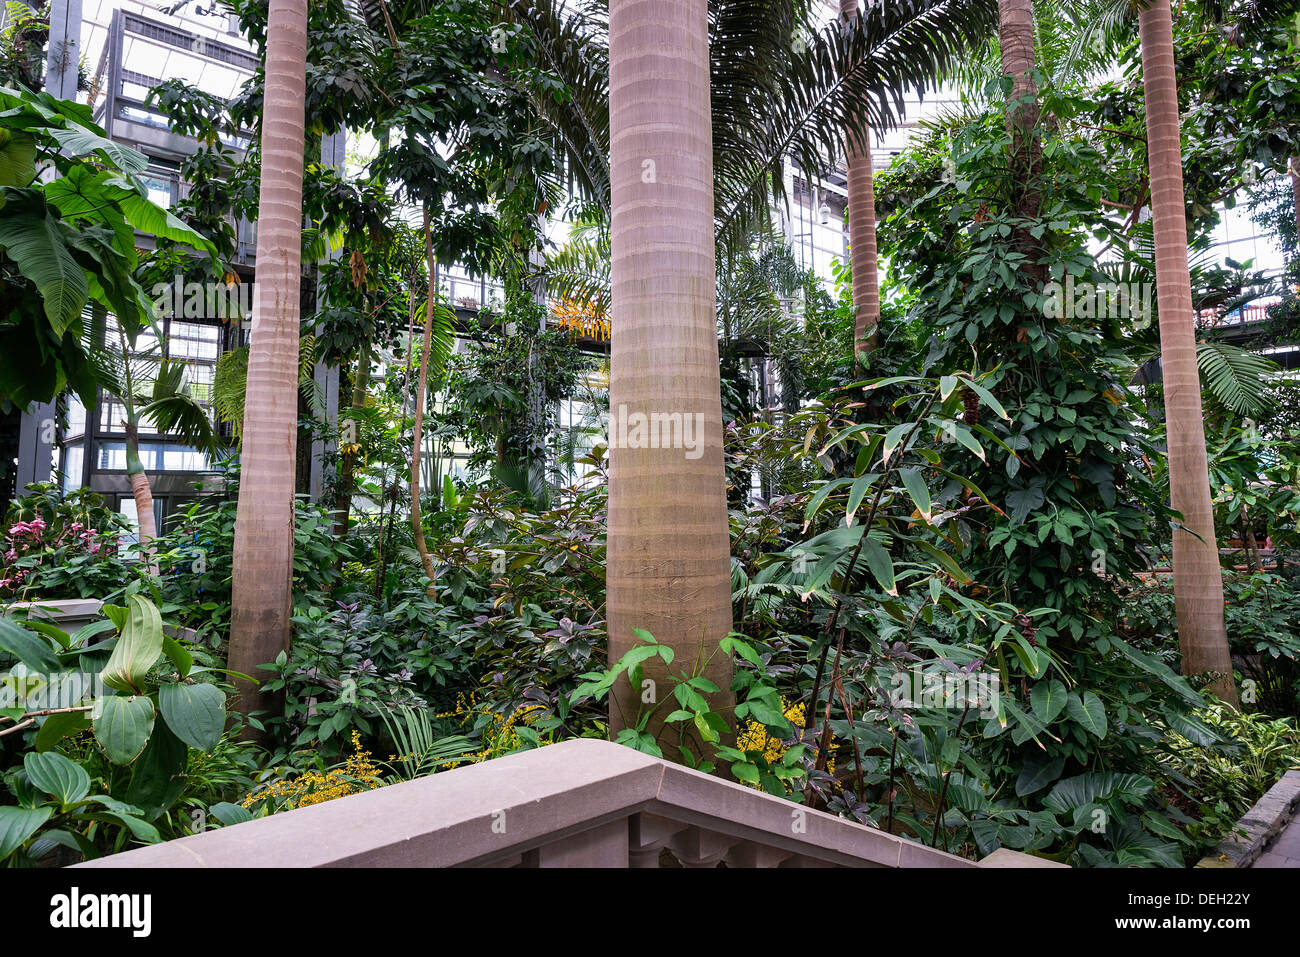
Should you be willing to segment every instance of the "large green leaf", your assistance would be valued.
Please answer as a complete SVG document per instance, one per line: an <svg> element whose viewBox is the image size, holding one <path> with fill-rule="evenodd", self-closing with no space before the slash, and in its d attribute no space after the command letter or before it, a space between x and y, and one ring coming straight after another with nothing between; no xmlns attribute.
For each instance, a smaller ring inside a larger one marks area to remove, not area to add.
<svg viewBox="0 0 1300 957"><path fill-rule="evenodd" d="M898 473L923 520L929 523L931 516L931 501L928 489L924 480L919 471L915 469L903 469Z"/></svg>
<svg viewBox="0 0 1300 957"><path fill-rule="evenodd" d="M25 187L32 182L36 174L35 166L36 140L32 135L23 131L0 128L0 186Z"/></svg>
<svg viewBox="0 0 1300 957"><path fill-rule="evenodd" d="M57 209L65 221L72 222L80 220L107 227L113 231L115 247L123 254L134 254L134 231L127 222L116 202L122 191L116 187L110 191L106 184L115 174L108 170L95 170L79 165L70 168L65 174L42 185L41 189L50 205Z"/></svg>
<svg viewBox="0 0 1300 957"><path fill-rule="evenodd" d="M7 617L0 614L0 651L18 660L32 671L45 675L52 675L63 670L53 650L45 637L28 630Z"/></svg>
<svg viewBox="0 0 1300 957"><path fill-rule="evenodd" d="M41 294L44 313L56 335L61 337L80 315L88 299L89 289L85 271L75 260L67 244L63 224L46 208L44 199L38 190L19 190L3 188L5 202L0 215L0 246L16 264L20 272L35 285Z"/></svg>
<svg viewBox="0 0 1300 957"><path fill-rule="evenodd" d="M1040 790L1058 779L1064 767L1064 758L1049 759L1044 756L1036 759L1032 758L1027 760L1015 784L1015 791L1018 796L1023 796Z"/></svg>
<svg viewBox="0 0 1300 957"><path fill-rule="evenodd" d="M1049 681L1040 681L1033 686L1030 693L1030 701L1034 713L1045 725L1051 723L1067 705L1067 690L1061 681L1054 679Z"/></svg>
<svg viewBox="0 0 1300 957"><path fill-rule="evenodd" d="M208 812L224 826L229 826L253 820L251 812L245 807L227 802L221 802L210 807Z"/></svg>
<svg viewBox="0 0 1300 957"><path fill-rule="evenodd" d="M1167 707L1163 710L1165 718L1171 729L1198 746L1207 747L1220 742L1222 738L1213 728L1192 714L1183 714L1172 708Z"/></svg>
<svg viewBox="0 0 1300 957"><path fill-rule="evenodd" d="M1111 645L1131 661L1181 695L1188 701L1199 707L1204 705L1203 700L1191 687L1183 677L1173 672L1171 668L1162 661L1140 651L1121 639L1113 636L1109 640Z"/></svg>
<svg viewBox="0 0 1300 957"><path fill-rule="evenodd" d="M211 752L221 738L226 719L225 696L214 684L177 684L167 683L159 686L159 708L168 727L185 743L201 751Z"/></svg>
<svg viewBox="0 0 1300 957"><path fill-rule="evenodd" d="M23 844L49 819L54 809L48 806L33 809L20 807L5 806L0 808L0 861L2 861Z"/></svg>
<svg viewBox="0 0 1300 957"><path fill-rule="evenodd" d="M1112 772L1094 772L1080 775L1058 782L1044 800L1044 806L1051 810L1059 812L1071 811L1118 797L1137 799L1149 793L1154 786L1150 778L1136 774L1123 774Z"/></svg>
<svg viewBox="0 0 1300 957"><path fill-rule="evenodd" d="M90 719L86 711L60 713L48 716L41 725L37 733L34 745L37 752L49 751L65 738L90 727Z"/></svg>
<svg viewBox="0 0 1300 957"><path fill-rule="evenodd" d="M897 595L897 588L893 563L889 554L879 543L872 539L868 535L864 535L862 542L862 553L868 567L883 590L890 595Z"/></svg>
<svg viewBox="0 0 1300 957"><path fill-rule="evenodd" d="M109 696L98 700L93 720L94 735L112 762L122 765L129 764L137 758L145 748L152 732L155 719L155 711L151 699L143 696Z"/></svg>
<svg viewBox="0 0 1300 957"><path fill-rule="evenodd" d="M52 128L47 130L48 134L57 141L62 151L72 156L87 156L96 154L121 170L131 173L142 173L148 168L148 159L139 151L108 139L81 126L71 125L64 128Z"/></svg>
<svg viewBox="0 0 1300 957"><path fill-rule="evenodd" d="M188 746L171 731L166 723L156 724L147 746L132 767L132 775L125 797L133 805L140 809L138 813L148 820L153 820L172 807L184 789L188 779L185 774L189 752Z"/></svg>
<svg viewBox="0 0 1300 957"><path fill-rule="evenodd" d="M1087 690L1081 696L1071 693L1065 707L1070 717L1099 739L1104 738L1107 732L1107 720L1104 704L1094 692Z"/></svg>
<svg viewBox="0 0 1300 957"><path fill-rule="evenodd" d="M158 843L162 838L154 826L139 816L143 812L134 806L103 795L94 795L89 799L106 807L106 812L81 812L77 817L121 825L127 828L135 838L145 843Z"/></svg>
<svg viewBox="0 0 1300 957"><path fill-rule="evenodd" d="M24 767L32 785L58 799L61 805L66 807L81 800L90 792L90 776L81 765L56 752L28 753L24 758Z"/></svg>
<svg viewBox="0 0 1300 957"><path fill-rule="evenodd" d="M107 181L106 186L119 186L118 205L127 221L141 232L176 241L208 253L214 258L218 255L215 246L206 238L194 230L168 210L147 199L147 193L142 186L118 177Z"/></svg>
<svg viewBox="0 0 1300 957"><path fill-rule="evenodd" d="M160 612L150 601L138 595L130 595L128 599L128 613L120 637L102 673L105 685L120 691L138 693L144 690L144 679L163 651L163 633Z"/></svg>

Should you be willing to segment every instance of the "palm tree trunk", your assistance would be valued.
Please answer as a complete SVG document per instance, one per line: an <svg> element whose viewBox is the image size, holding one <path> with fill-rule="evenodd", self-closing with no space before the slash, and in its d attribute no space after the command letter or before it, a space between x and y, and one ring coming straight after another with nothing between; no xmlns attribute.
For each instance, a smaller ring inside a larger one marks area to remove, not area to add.
<svg viewBox="0 0 1300 957"><path fill-rule="evenodd" d="M139 544L143 547L157 536L157 532L151 486L139 455L138 426L133 421L126 424L126 449L127 471L137 512Z"/></svg>
<svg viewBox="0 0 1300 957"><path fill-rule="evenodd" d="M428 381L428 367L430 348L432 340L432 319L435 291L435 265L430 224L429 208L426 203L424 214L425 251L428 270L428 281L418 381L414 404L413 452L410 466L411 520L415 545L425 574L429 582L426 593L429 598L436 597L436 576L431 557L426 545L422 523L420 497L421 493L422 435L424 404Z"/></svg>
<svg viewBox="0 0 1300 957"><path fill-rule="evenodd" d="M1037 91L1031 74L1036 65L1034 20L1032 0L999 0L999 39L1002 73L1013 77L1012 99L1017 100Z"/></svg>
<svg viewBox="0 0 1300 957"><path fill-rule="evenodd" d="M1177 620L1184 675L1213 672L1219 676L1210 689L1235 706L1237 700L1224 621L1222 579L1210 496L1188 264L1179 113L1169 0L1153 0L1139 13L1155 247L1157 296L1172 507L1183 515L1183 525L1173 531L1173 571Z"/></svg>
<svg viewBox="0 0 1300 957"><path fill-rule="evenodd" d="M128 340L124 329L119 322L117 328L123 364L122 394L118 397L124 408L125 451L127 472L137 513L138 540L143 554L148 556L150 573L157 574L157 567L153 560L153 549L148 547L148 543L157 536L151 487L139 453L139 423L135 401L135 384L131 366L132 345ZM101 328L106 318L106 309L97 303L93 308L93 319Z"/></svg>
<svg viewBox="0 0 1300 957"><path fill-rule="evenodd" d="M716 649L731 628L730 551L724 466L715 295L714 215L707 0L610 0L610 102L612 194L612 312L618 317L611 358L611 434L633 414L676 413L698 430L690 449L675 441L677 448L613 447L648 442L611 442L607 555L607 597L610 662L616 661L638 641L631 629L644 628L675 651L675 666L688 672L708 658L702 672L723 691L711 697L712 708L732 721L731 658ZM611 695L610 735L635 723L644 701L664 702L670 692L661 660L646 661L642 688L620 681ZM664 703L645 730L659 739L669 705ZM679 753L674 741L660 740L667 757Z"/></svg>
<svg viewBox="0 0 1300 957"><path fill-rule="evenodd" d="M849 237L853 303L855 311L854 351L858 361L865 365L867 355L878 346L880 307L878 280L878 263L871 135L870 127L864 122L861 131L861 143L857 142L852 130L846 132L846 149ZM846 22L858 16L858 0L840 0L841 18Z"/></svg>
<svg viewBox="0 0 1300 957"><path fill-rule="evenodd" d="M1040 181L1042 173L1041 142L1038 133L1039 108L1033 72L1036 67L1035 34L1032 0L999 0L999 39L1002 73L1014 78L1007 121L1012 137L1012 167L1015 172L1014 206L1019 217L1027 221L1037 219L1041 213L1042 193ZM1038 261L1038 244L1026 224L1015 229L1014 241L1018 250L1029 257L1024 267L1036 283L1045 282L1046 276Z"/></svg>
<svg viewBox="0 0 1300 957"><path fill-rule="evenodd" d="M232 597L229 668L256 677L260 665L271 662L290 645L298 377L307 4L306 0L270 0L265 59L265 95L262 122L255 322L249 360L240 481L233 554ZM246 714L257 710L274 712L278 699L237 678L237 707Z"/></svg>

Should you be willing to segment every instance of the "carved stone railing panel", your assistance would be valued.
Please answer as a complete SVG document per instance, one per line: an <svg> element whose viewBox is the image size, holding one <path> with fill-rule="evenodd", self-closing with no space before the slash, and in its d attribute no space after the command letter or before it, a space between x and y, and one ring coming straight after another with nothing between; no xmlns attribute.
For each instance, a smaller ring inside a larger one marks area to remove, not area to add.
<svg viewBox="0 0 1300 957"><path fill-rule="evenodd" d="M581 738L161 844L141 848L77 865L82 867L415 866L566 867L657 867L665 850L686 867L795 867L846 866L891 867L976 867L977 863L604 741ZM1001 867L1014 859L1001 852Z"/></svg>

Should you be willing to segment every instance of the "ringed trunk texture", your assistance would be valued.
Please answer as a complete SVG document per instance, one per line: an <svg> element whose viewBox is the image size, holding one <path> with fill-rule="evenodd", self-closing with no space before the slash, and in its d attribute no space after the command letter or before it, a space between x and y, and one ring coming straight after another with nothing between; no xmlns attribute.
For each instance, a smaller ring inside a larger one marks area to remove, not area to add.
<svg viewBox="0 0 1300 957"><path fill-rule="evenodd" d="M139 540L141 545L145 545L157 537L157 533L153 501L150 484L146 474L142 472L130 474L130 480L134 501L137 509L139 529Z"/></svg>
<svg viewBox="0 0 1300 957"><path fill-rule="evenodd" d="M1188 262L1179 116L1169 0L1149 0L1149 6L1139 12L1155 248L1157 293L1172 508L1182 513L1184 527L1173 530L1173 571L1177 620L1184 675L1214 672L1220 676L1210 690L1234 706L1238 703L1224 621L1222 579L1210 496Z"/></svg>
<svg viewBox="0 0 1300 957"><path fill-rule="evenodd" d="M270 0L265 61L265 100L261 133L262 162L260 179L257 257L256 317L250 353L240 483L234 540L229 668L256 677L259 665L272 662L290 643L298 373L307 1L303 0ZM237 706L243 713L274 710L279 700L248 682L236 678Z"/></svg>
<svg viewBox="0 0 1300 957"><path fill-rule="evenodd" d="M1036 86L1032 74L1036 66L1035 33L1032 0L999 0L999 40L1002 73L1014 77L1007 122L1012 137L1012 167L1016 172L1013 202L1017 215L1023 220L1037 220L1041 213L1042 149L1038 131L1039 109ZM1046 282L1046 275L1039 261L1040 244L1033 236L1028 225L1016 227L1014 237L1015 245L1028 259L1022 267L1038 283Z"/></svg>
<svg viewBox="0 0 1300 957"><path fill-rule="evenodd" d="M429 581L426 593L429 598L436 597L436 573L426 545L422 523L420 502L421 486L420 473L422 461L422 430L425 395L427 390L429 354L432 337L432 312L434 307L435 273L429 211L427 205L424 212L425 249L429 276L423 330L423 339L414 409L413 450L410 472L411 518L414 541L425 574Z"/></svg>
<svg viewBox="0 0 1300 957"><path fill-rule="evenodd" d="M733 722L732 659L716 649L731 628L730 561L715 303L714 215L707 0L610 0L610 101L612 196L612 310L618 321L611 356L611 447L607 557L607 602L611 664L638 642L631 629L644 628L675 651L675 669L688 672L712 656L702 673L723 690L710 698L713 709ZM671 691L663 663L656 657L645 663L644 678L655 683L635 688L622 679L610 695L610 734L635 724L647 698L661 704L647 728L670 758L679 756L676 732L661 733ZM683 425L699 426L691 446L644 448L649 442L617 441L618 423L638 414L680 414ZM699 743L687 745L698 755Z"/></svg>
<svg viewBox="0 0 1300 957"><path fill-rule="evenodd" d="M876 221L870 127L864 124L860 132L862 139L858 142L853 130L846 131L846 150L849 236L853 303L855 311L854 351L859 363L865 365L867 355L878 346L880 312ZM842 19L847 22L858 16L858 0L841 0L840 11Z"/></svg>
<svg viewBox="0 0 1300 957"><path fill-rule="evenodd" d="M125 422L127 472L137 513L138 539L142 553L147 558L150 574L158 575L155 549L148 544L157 537L157 531L151 486L139 455L139 433L134 411L130 411ZM128 372L127 383L128 400L133 387Z"/></svg>
<svg viewBox="0 0 1300 957"><path fill-rule="evenodd" d="M1030 74L1036 66L1035 49L1035 36L1032 0L999 0L999 42L1003 74L1013 76L1012 100L1037 92Z"/></svg>

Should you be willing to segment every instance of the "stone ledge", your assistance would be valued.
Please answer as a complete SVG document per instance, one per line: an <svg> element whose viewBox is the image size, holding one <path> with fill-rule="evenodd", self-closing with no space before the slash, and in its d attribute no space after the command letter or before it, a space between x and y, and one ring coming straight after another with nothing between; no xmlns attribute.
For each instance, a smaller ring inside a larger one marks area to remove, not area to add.
<svg viewBox="0 0 1300 957"><path fill-rule="evenodd" d="M630 838L638 824L662 820L670 831L684 829L690 840L729 844L770 849L772 859L797 859L818 866L975 867L975 862L646 755L606 741L581 738L472 765L161 844L148 846L76 865L101 868L138 867L512 866L521 862L599 862L600 866L628 866Z"/></svg>
<svg viewBox="0 0 1300 957"><path fill-rule="evenodd" d="M1006 848L999 848L978 862L978 867L993 868L1062 868L1069 869L1069 865Z"/></svg>
<svg viewBox="0 0 1300 957"><path fill-rule="evenodd" d="M1271 842L1295 815L1300 805L1300 769L1288 771L1234 826L1234 831L1222 840L1212 853L1197 863L1197 868L1248 868L1257 860ZM1245 834L1236 833L1243 830Z"/></svg>

